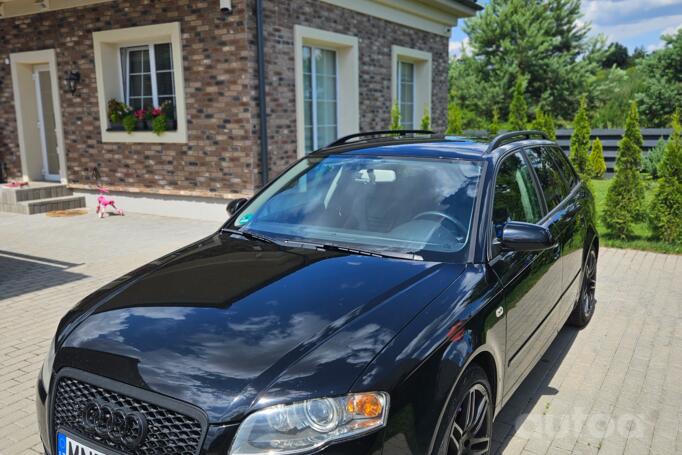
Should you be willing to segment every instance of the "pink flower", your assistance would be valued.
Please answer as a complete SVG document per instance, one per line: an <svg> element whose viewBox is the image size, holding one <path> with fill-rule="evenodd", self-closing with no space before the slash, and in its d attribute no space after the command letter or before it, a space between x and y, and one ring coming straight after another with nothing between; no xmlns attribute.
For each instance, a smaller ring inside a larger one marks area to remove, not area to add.
<svg viewBox="0 0 682 455"><path fill-rule="evenodd" d="M138 109L140 110L136 110L134 114L137 119L140 120L144 120L145 118L145 110L143 109Z"/></svg>
<svg viewBox="0 0 682 455"><path fill-rule="evenodd" d="M160 107L156 107L151 110L152 117L156 117L162 114L163 112L162 108Z"/></svg>

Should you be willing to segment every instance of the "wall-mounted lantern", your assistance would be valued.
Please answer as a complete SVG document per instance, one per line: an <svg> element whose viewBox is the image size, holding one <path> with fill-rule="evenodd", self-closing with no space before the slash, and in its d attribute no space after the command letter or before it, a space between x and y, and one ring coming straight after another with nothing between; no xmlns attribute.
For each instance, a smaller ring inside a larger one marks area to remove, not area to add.
<svg viewBox="0 0 682 455"><path fill-rule="evenodd" d="M81 78L80 72L76 70L71 70L67 75L64 81L67 88L72 95L76 92L78 84Z"/></svg>

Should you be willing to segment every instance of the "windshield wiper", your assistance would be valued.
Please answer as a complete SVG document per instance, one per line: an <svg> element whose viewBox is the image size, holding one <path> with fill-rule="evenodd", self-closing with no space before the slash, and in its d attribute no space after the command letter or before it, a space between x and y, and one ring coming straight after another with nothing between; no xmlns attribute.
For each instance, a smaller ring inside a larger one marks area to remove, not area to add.
<svg viewBox="0 0 682 455"><path fill-rule="evenodd" d="M368 250L334 244L325 243L323 244L312 244L321 250L334 251L367 256L387 258L393 258L423 261L422 257L413 253L409 253L391 252Z"/></svg>
<svg viewBox="0 0 682 455"><path fill-rule="evenodd" d="M220 233L227 233L241 236L250 240L256 240L264 243L277 245L278 242L266 236L259 234L254 233L254 232L246 230L239 230L228 228L222 228Z"/></svg>
<svg viewBox="0 0 682 455"><path fill-rule="evenodd" d="M422 257L414 253L386 252L381 252L351 247L328 243L319 243L288 239L283 240L279 242L269 237L246 230L239 230L228 228L222 228L220 232L231 234L238 235L251 240L255 240L270 244L293 246L304 246L327 251L333 251L375 257L403 259L423 261Z"/></svg>

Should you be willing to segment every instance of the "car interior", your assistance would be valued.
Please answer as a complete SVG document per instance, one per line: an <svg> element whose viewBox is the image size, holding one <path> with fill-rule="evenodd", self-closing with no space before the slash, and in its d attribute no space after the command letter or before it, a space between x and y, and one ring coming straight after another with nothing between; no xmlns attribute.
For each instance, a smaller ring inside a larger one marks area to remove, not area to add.
<svg viewBox="0 0 682 455"><path fill-rule="evenodd" d="M321 164L291 182L262 206L252 218L253 223L274 223L304 226L324 231L333 231L412 243L418 250L433 247L443 251L459 249L467 240L478 177L478 168L469 170L470 166L414 165L398 160L348 160L328 165Z"/></svg>

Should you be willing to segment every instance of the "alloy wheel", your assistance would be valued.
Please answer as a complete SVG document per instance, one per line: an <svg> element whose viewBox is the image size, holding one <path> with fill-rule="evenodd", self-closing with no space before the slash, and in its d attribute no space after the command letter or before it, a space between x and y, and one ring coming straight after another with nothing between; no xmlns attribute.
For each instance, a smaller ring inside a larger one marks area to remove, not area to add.
<svg viewBox="0 0 682 455"><path fill-rule="evenodd" d="M595 292L596 288L597 262L595 251L590 251L585 266L581 294L581 309L585 318L589 319L595 309L596 300Z"/></svg>
<svg viewBox="0 0 682 455"><path fill-rule="evenodd" d="M474 384L468 391L459 405L455 414L454 422L450 436L448 455L483 455L490 453L491 438L489 416L490 397L486 388L481 384Z"/></svg>

